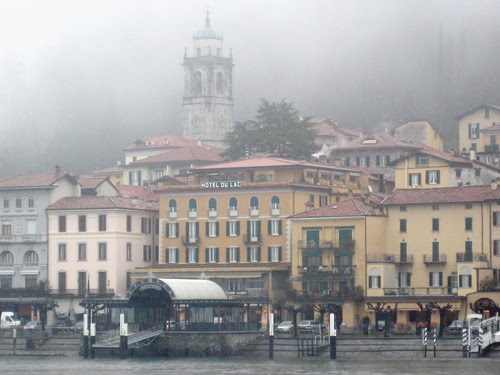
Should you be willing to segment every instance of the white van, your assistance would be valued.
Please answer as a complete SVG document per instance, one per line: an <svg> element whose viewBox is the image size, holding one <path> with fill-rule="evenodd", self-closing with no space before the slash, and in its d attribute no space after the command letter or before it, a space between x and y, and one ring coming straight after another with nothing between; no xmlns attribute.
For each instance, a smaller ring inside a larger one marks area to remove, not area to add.
<svg viewBox="0 0 500 375"><path fill-rule="evenodd" d="M0 324L0 328L3 329L10 328L13 326L20 326L21 322L20 321L15 319L15 316L14 312L3 312L1 313Z"/></svg>

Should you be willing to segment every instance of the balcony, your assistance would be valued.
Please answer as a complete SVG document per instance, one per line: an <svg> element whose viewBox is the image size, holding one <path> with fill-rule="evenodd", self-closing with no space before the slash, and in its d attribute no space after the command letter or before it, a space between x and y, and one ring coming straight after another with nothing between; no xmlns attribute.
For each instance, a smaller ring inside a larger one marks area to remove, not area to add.
<svg viewBox="0 0 500 375"><path fill-rule="evenodd" d="M309 250L329 249L333 249L334 247L334 242L329 240L314 241L300 240L299 239L298 246L300 249Z"/></svg>
<svg viewBox="0 0 500 375"><path fill-rule="evenodd" d="M31 289L32 288L11 288L9 289L0 289L0 298L16 298L23 297L21 298L40 297L48 297L48 290L39 289L35 288Z"/></svg>
<svg viewBox="0 0 500 375"><path fill-rule="evenodd" d="M456 256L456 261L460 263L467 262L487 262L487 256L486 254L476 253L457 253Z"/></svg>
<svg viewBox="0 0 500 375"><path fill-rule="evenodd" d="M35 208L14 208L8 209L10 208L5 209L5 208L0 210L1 215L20 215L18 216L25 215L37 215L39 211Z"/></svg>
<svg viewBox="0 0 500 375"><path fill-rule="evenodd" d="M209 209L207 213L207 216L210 218L216 218L217 216L217 210L215 209Z"/></svg>
<svg viewBox="0 0 500 375"><path fill-rule="evenodd" d="M74 297L78 297L82 298L89 297L104 296L109 297L114 295L114 289L99 288L97 289L88 289L88 293L86 289L70 289L60 288L58 289L50 289L49 292L52 295L63 296Z"/></svg>
<svg viewBox="0 0 500 375"><path fill-rule="evenodd" d="M447 287L427 287L421 288L401 287L396 288L384 288L383 290L385 296L438 296L449 295Z"/></svg>
<svg viewBox="0 0 500 375"><path fill-rule="evenodd" d="M231 207L228 212L228 216L231 217L236 217L238 216L238 212L237 207Z"/></svg>
<svg viewBox="0 0 500 375"><path fill-rule="evenodd" d="M353 251L355 247L355 240L349 240L351 241L333 242L333 246L336 251Z"/></svg>
<svg viewBox="0 0 500 375"><path fill-rule="evenodd" d="M369 254L367 257L367 263L399 263L401 262L397 262L399 256L394 254Z"/></svg>
<svg viewBox="0 0 500 375"><path fill-rule="evenodd" d="M446 262L446 254L440 254L437 256L430 254L424 254L423 256L423 260L424 264L429 265L433 265L431 264L438 265L444 265Z"/></svg>
<svg viewBox="0 0 500 375"><path fill-rule="evenodd" d="M243 237L243 242L248 245L252 245L261 244L262 238L261 240L261 235L253 235L245 234Z"/></svg>
<svg viewBox="0 0 500 375"><path fill-rule="evenodd" d="M355 266L299 266L301 276L313 276L317 277L318 276L322 276L326 278L333 276L354 276L355 270Z"/></svg>
<svg viewBox="0 0 500 375"><path fill-rule="evenodd" d="M24 234L20 235L0 235L0 242L17 243L23 242L26 243L42 242L46 242L46 235L36 234Z"/></svg>
<svg viewBox="0 0 500 375"><path fill-rule="evenodd" d="M168 218L171 219L176 219L178 217L177 212L178 211L169 211L168 214Z"/></svg>
<svg viewBox="0 0 500 375"><path fill-rule="evenodd" d="M410 265L414 263L414 256L409 254L403 255L399 254L397 255L393 255L394 259L394 263L401 265Z"/></svg>
<svg viewBox="0 0 500 375"><path fill-rule="evenodd" d="M249 214L252 218L253 217L259 216L259 208L257 207L253 207L249 209Z"/></svg>
<svg viewBox="0 0 500 375"><path fill-rule="evenodd" d="M485 148L485 153L499 153L500 151L499 145L497 144L491 144L489 145L485 145L484 150Z"/></svg>
<svg viewBox="0 0 500 375"><path fill-rule="evenodd" d="M194 219L192 218L197 218L198 214L196 209L192 209L188 211L188 218Z"/></svg>
<svg viewBox="0 0 500 375"><path fill-rule="evenodd" d="M280 208L278 207L272 207L270 210L270 215L273 216L279 216L280 214Z"/></svg>
<svg viewBox="0 0 500 375"><path fill-rule="evenodd" d="M200 240L199 236L182 236L181 239L183 245L198 245L200 244Z"/></svg>

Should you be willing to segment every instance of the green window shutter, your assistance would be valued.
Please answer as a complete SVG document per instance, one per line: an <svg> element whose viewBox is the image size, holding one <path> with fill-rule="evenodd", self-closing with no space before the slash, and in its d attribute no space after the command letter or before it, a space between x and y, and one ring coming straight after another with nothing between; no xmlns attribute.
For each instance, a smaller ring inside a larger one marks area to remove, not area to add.
<svg viewBox="0 0 500 375"><path fill-rule="evenodd" d="M195 262L198 263L199 263L199 248L196 248L195 253Z"/></svg>
<svg viewBox="0 0 500 375"><path fill-rule="evenodd" d="M240 262L240 248L238 247L236 251L236 258L237 262Z"/></svg>
<svg viewBox="0 0 500 375"><path fill-rule="evenodd" d="M250 237L250 221L247 221L247 236Z"/></svg>
<svg viewBox="0 0 500 375"><path fill-rule="evenodd" d="M170 233L169 228L170 227L168 222L167 224L166 222L166 236L167 238L170 237Z"/></svg>
<svg viewBox="0 0 500 375"><path fill-rule="evenodd" d="M437 179L436 180L437 184L440 184L440 171L437 171Z"/></svg>
<svg viewBox="0 0 500 375"><path fill-rule="evenodd" d="M176 249L175 252L176 263L179 263L179 249Z"/></svg>
<svg viewBox="0 0 500 375"><path fill-rule="evenodd" d="M270 220L268 220L268 235L271 235L272 225L272 221Z"/></svg>
<svg viewBox="0 0 500 375"><path fill-rule="evenodd" d="M370 165L370 156L366 156L365 160L366 162L366 167L369 167Z"/></svg>
<svg viewBox="0 0 500 375"><path fill-rule="evenodd" d="M247 247L247 262L250 262L250 249L251 248Z"/></svg>
<svg viewBox="0 0 500 375"><path fill-rule="evenodd" d="M226 236L229 236L229 232L230 224L229 222L226 222Z"/></svg>
<svg viewBox="0 0 500 375"><path fill-rule="evenodd" d="M179 236L179 223L175 223L176 233L176 238L180 237Z"/></svg>
<svg viewBox="0 0 500 375"><path fill-rule="evenodd" d="M199 224L197 221L196 226L196 237L199 238Z"/></svg>
<svg viewBox="0 0 500 375"><path fill-rule="evenodd" d="M186 239L189 238L190 235L189 230L189 223L186 222L185 225L185 233Z"/></svg>
<svg viewBox="0 0 500 375"><path fill-rule="evenodd" d="M372 288L372 277L374 276L370 276L368 279L369 283L369 288Z"/></svg>
<svg viewBox="0 0 500 375"><path fill-rule="evenodd" d="M268 261L271 262L272 262L272 251L271 249L273 248L269 247L268 248Z"/></svg>
<svg viewBox="0 0 500 375"><path fill-rule="evenodd" d="M219 222L216 222L216 237L220 236L219 235Z"/></svg>
<svg viewBox="0 0 500 375"><path fill-rule="evenodd" d="M209 235L209 224L208 220L205 224L206 236L207 238Z"/></svg>
<svg viewBox="0 0 500 375"><path fill-rule="evenodd" d="M168 252L169 253L168 249L167 248L165 251L165 259L166 263L170 263L169 260Z"/></svg>
<svg viewBox="0 0 500 375"><path fill-rule="evenodd" d="M380 166L380 156L378 155L376 155L376 166Z"/></svg>
<svg viewBox="0 0 500 375"><path fill-rule="evenodd" d="M426 171L426 184L429 184L429 171Z"/></svg>
<svg viewBox="0 0 500 375"><path fill-rule="evenodd" d="M189 259L189 250L187 247L185 250L185 263L188 263Z"/></svg>
<svg viewBox="0 0 500 375"><path fill-rule="evenodd" d="M432 286L432 272L429 272L429 286Z"/></svg>
<svg viewBox="0 0 500 375"><path fill-rule="evenodd" d="M408 176L408 186L410 186L411 188L412 184L412 180L411 176L412 177L410 173Z"/></svg>
<svg viewBox="0 0 500 375"><path fill-rule="evenodd" d="M259 221L261 220L257 221L257 236L260 240L261 234L261 221Z"/></svg>
<svg viewBox="0 0 500 375"><path fill-rule="evenodd" d="M282 222L280 219L278 222L278 234L281 235L282 233Z"/></svg>
<svg viewBox="0 0 500 375"><path fill-rule="evenodd" d="M230 256L229 251L230 251L229 248L226 248L226 263L229 263L229 254Z"/></svg>
<svg viewBox="0 0 500 375"><path fill-rule="evenodd" d="M261 248L259 247L257 247L257 261L260 262L261 260Z"/></svg>
<svg viewBox="0 0 500 375"><path fill-rule="evenodd" d="M215 251L216 252L215 256L217 264L219 261L219 248L217 247Z"/></svg>
<svg viewBox="0 0 500 375"><path fill-rule="evenodd" d="M205 263L209 263L209 248L206 248L205 251L205 256L206 254L205 259Z"/></svg>
<svg viewBox="0 0 500 375"><path fill-rule="evenodd" d="M282 248L281 246L277 249L279 249L278 251L278 255L279 257L278 259L281 263L282 259ZM281 224L281 221L280 222Z"/></svg>
<svg viewBox="0 0 500 375"><path fill-rule="evenodd" d="M407 279L407 286L410 287L411 285L411 273L409 272L406 273Z"/></svg>
<svg viewBox="0 0 500 375"><path fill-rule="evenodd" d="M236 233L239 237L240 233L240 223L238 220L236 223Z"/></svg>
<svg viewBox="0 0 500 375"><path fill-rule="evenodd" d="M398 272L398 287L401 287L401 272Z"/></svg>
<svg viewBox="0 0 500 375"><path fill-rule="evenodd" d="M439 272L439 286L442 286L443 284L443 273L441 272Z"/></svg>

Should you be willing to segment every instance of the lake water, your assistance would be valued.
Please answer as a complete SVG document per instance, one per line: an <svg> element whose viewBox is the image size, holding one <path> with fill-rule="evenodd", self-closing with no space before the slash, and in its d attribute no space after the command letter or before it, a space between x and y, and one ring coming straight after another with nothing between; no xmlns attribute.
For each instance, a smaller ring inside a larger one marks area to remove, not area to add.
<svg viewBox="0 0 500 375"><path fill-rule="evenodd" d="M86 360L80 357L42 357L0 356L0 374L90 374L123 375L141 373L145 375L162 374L180 374L184 375L199 374L286 374L290 375L297 374L319 375L332 374L353 374L366 375L389 374L417 374L422 375L435 374L452 375L492 374L499 373L500 363L500 358L440 359L431 358L394 360L342 360L330 361L328 357L302 358L284 358L271 360L260 357L255 359L234 357L226 358L211 357L207 358L131 358L124 360L116 358L99 358Z"/></svg>

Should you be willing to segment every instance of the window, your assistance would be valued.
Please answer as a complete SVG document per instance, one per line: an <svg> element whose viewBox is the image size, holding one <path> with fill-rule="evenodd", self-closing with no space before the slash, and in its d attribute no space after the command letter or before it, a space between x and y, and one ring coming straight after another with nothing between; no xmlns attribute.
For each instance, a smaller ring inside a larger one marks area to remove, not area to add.
<svg viewBox="0 0 500 375"><path fill-rule="evenodd" d="M38 283L37 276L25 276L25 288L28 289L35 289L38 287Z"/></svg>
<svg viewBox="0 0 500 375"><path fill-rule="evenodd" d="M28 199L28 208L34 208L34 198L30 196Z"/></svg>
<svg viewBox="0 0 500 375"><path fill-rule="evenodd" d="M216 88L217 94L222 95L224 92L224 76L222 72L218 72L216 76ZM220 54L220 48L218 48L217 51L218 54Z"/></svg>
<svg viewBox="0 0 500 375"><path fill-rule="evenodd" d="M268 234L274 236L276 236L281 235L282 231L282 225L281 220L269 220L268 223Z"/></svg>
<svg viewBox="0 0 500 375"><path fill-rule="evenodd" d="M435 262L439 262L440 260L440 243L437 241L433 241L432 244L432 261Z"/></svg>
<svg viewBox="0 0 500 375"><path fill-rule="evenodd" d="M439 232L439 218L433 218L432 221L432 231L435 232Z"/></svg>
<svg viewBox="0 0 500 375"><path fill-rule="evenodd" d="M260 231L261 227L260 225L260 221L256 220L249 220L251 221L247 221L247 227L248 239L251 241L255 242L260 240Z"/></svg>
<svg viewBox="0 0 500 375"><path fill-rule="evenodd" d="M81 296L85 296L87 293L87 276L86 272L78 272L78 295Z"/></svg>
<svg viewBox="0 0 500 375"><path fill-rule="evenodd" d="M87 251L86 243L79 243L78 246L78 261L85 261L87 258L87 254L86 249Z"/></svg>
<svg viewBox="0 0 500 375"><path fill-rule="evenodd" d="M58 246L58 260L61 261L66 261L66 244L64 243L60 243Z"/></svg>
<svg viewBox="0 0 500 375"><path fill-rule="evenodd" d="M407 262L408 258L407 249L407 242L401 242L400 245L400 262L402 263Z"/></svg>
<svg viewBox="0 0 500 375"><path fill-rule="evenodd" d="M174 264L179 262L179 252L178 248L167 248L167 250L166 259L167 263Z"/></svg>
<svg viewBox="0 0 500 375"><path fill-rule="evenodd" d="M496 256L500 256L500 240L494 240L493 243L493 255Z"/></svg>
<svg viewBox="0 0 500 375"><path fill-rule="evenodd" d="M99 271L98 274L98 293L101 294L105 294L107 290L108 284L107 275L106 271Z"/></svg>
<svg viewBox="0 0 500 375"><path fill-rule="evenodd" d="M28 235L32 235L37 234L37 220L31 219L27 219L26 222L26 232Z"/></svg>
<svg viewBox="0 0 500 375"><path fill-rule="evenodd" d="M476 177L480 177L481 173L481 168L475 168L475 175Z"/></svg>
<svg viewBox="0 0 500 375"><path fill-rule="evenodd" d="M14 262L14 257L11 251L3 251L0 255L0 264L4 266L13 266Z"/></svg>
<svg viewBox="0 0 500 375"><path fill-rule="evenodd" d="M79 215L78 218L78 226L79 232L86 232L86 215Z"/></svg>
<svg viewBox="0 0 500 375"><path fill-rule="evenodd" d="M66 293L66 272L59 272L58 275L58 285L59 293L62 294Z"/></svg>
<svg viewBox="0 0 500 375"><path fill-rule="evenodd" d="M98 219L99 223L98 225L99 231L106 231L107 222L106 217L106 215L99 215Z"/></svg>
<svg viewBox="0 0 500 375"><path fill-rule="evenodd" d="M398 287L410 287L411 285L411 273L409 272L399 272L398 275Z"/></svg>
<svg viewBox="0 0 500 375"><path fill-rule="evenodd" d="M472 209L472 204L470 203L466 203L465 205L465 209Z"/></svg>
<svg viewBox="0 0 500 375"><path fill-rule="evenodd" d="M248 248L247 261L250 262L260 262L260 247L250 247Z"/></svg>
<svg viewBox="0 0 500 375"><path fill-rule="evenodd" d="M282 258L282 253L281 246L272 246L268 248L268 258L269 262L281 262Z"/></svg>
<svg viewBox="0 0 500 375"><path fill-rule="evenodd" d="M254 196L250 200L250 205L251 209L256 210L259 208L259 202L258 198Z"/></svg>
<svg viewBox="0 0 500 375"><path fill-rule="evenodd" d="M170 199L169 202L169 212L177 212L177 203L175 199Z"/></svg>
<svg viewBox="0 0 500 375"><path fill-rule="evenodd" d="M24 264L27 265L38 265L39 261L39 258L38 253L32 250L30 250L26 252L24 256Z"/></svg>
<svg viewBox="0 0 500 375"><path fill-rule="evenodd" d="M466 219L465 217L465 230L468 231L472 231L473 229L473 221L471 217L467 217Z"/></svg>
<svg viewBox="0 0 500 375"><path fill-rule="evenodd" d="M271 199L271 208L274 209L279 209L280 207L280 200L278 196L273 196Z"/></svg>
<svg viewBox="0 0 500 375"><path fill-rule="evenodd" d="M207 248L206 249L206 257L205 262L208 263L218 263L219 259L219 249L215 247L209 247Z"/></svg>
<svg viewBox="0 0 500 375"><path fill-rule="evenodd" d="M197 210L197 201L193 198L189 200L188 204L188 208L190 212L196 212Z"/></svg>
<svg viewBox="0 0 500 375"><path fill-rule="evenodd" d="M141 219L141 233L146 234L150 234L151 232L151 218L147 218L143 217Z"/></svg>
<svg viewBox="0 0 500 375"><path fill-rule="evenodd" d="M143 248L143 261L146 262L150 262L152 258L152 249L151 245L144 245Z"/></svg>
<svg viewBox="0 0 500 375"><path fill-rule="evenodd" d="M479 138L479 123L470 123L468 124L469 132L469 139L475 139Z"/></svg>
<svg viewBox="0 0 500 375"><path fill-rule="evenodd" d="M130 243L126 243L126 260L128 261L132 261L132 244Z"/></svg>
<svg viewBox="0 0 500 375"><path fill-rule="evenodd" d="M320 197L319 195L319 205L320 207L324 207L328 205L328 197L326 196L321 195Z"/></svg>
<svg viewBox="0 0 500 375"><path fill-rule="evenodd" d="M129 184L138 186L142 184L141 171L130 171L129 174Z"/></svg>
<svg viewBox="0 0 500 375"><path fill-rule="evenodd" d="M193 95L196 96L201 96L202 94L202 77L201 72L197 71L193 74L193 83L192 81L193 87ZM201 48L197 48L197 56L201 56Z"/></svg>
<svg viewBox="0 0 500 375"><path fill-rule="evenodd" d="M22 208L22 199L20 197L16 197L16 208Z"/></svg>
<svg viewBox="0 0 500 375"><path fill-rule="evenodd" d="M131 215L127 215L126 218L126 231L130 233L131 231L132 233L132 219Z"/></svg>
<svg viewBox="0 0 500 375"><path fill-rule="evenodd" d="M428 156L420 155L418 155L417 158L417 166L428 166L429 162L429 160Z"/></svg>
<svg viewBox="0 0 500 375"><path fill-rule="evenodd" d="M432 287L439 287L443 286L443 273L441 272L429 272L429 286Z"/></svg>
<svg viewBox="0 0 500 375"><path fill-rule="evenodd" d="M403 205L398 208L400 208L400 212L406 212L407 210L407 206Z"/></svg>
<svg viewBox="0 0 500 375"><path fill-rule="evenodd" d="M426 171L426 183L431 185L440 183L440 171L434 170L428 170L430 171Z"/></svg>
<svg viewBox="0 0 500 375"><path fill-rule="evenodd" d="M217 237L219 234L219 224L218 222L210 221L211 222L206 222L206 232L208 237Z"/></svg>
<svg viewBox="0 0 500 375"><path fill-rule="evenodd" d="M371 268L369 272L369 288L372 289L376 289L381 288L381 281L380 270L377 268Z"/></svg>
<svg viewBox="0 0 500 375"><path fill-rule="evenodd" d="M105 243L98 243L98 260L106 260L107 258L107 244Z"/></svg>
<svg viewBox="0 0 500 375"><path fill-rule="evenodd" d="M59 232L66 232L66 216L59 216Z"/></svg>
<svg viewBox="0 0 500 375"><path fill-rule="evenodd" d="M166 230L167 238L177 238L179 235L179 224L177 223L167 223L166 226Z"/></svg>
<svg viewBox="0 0 500 375"><path fill-rule="evenodd" d="M469 267L463 267L460 269L459 280L459 287L462 288L471 288L472 286L472 276L471 271Z"/></svg>
<svg viewBox="0 0 500 375"><path fill-rule="evenodd" d="M9 207L9 199L8 197L4 197L4 202L3 200L4 204L3 205L4 209L8 209Z"/></svg>
<svg viewBox="0 0 500 375"><path fill-rule="evenodd" d="M189 263L198 263L198 248L187 248L186 251L186 262Z"/></svg>
<svg viewBox="0 0 500 375"><path fill-rule="evenodd" d="M11 224L9 223L2 223L2 235L5 236L10 236L11 234Z"/></svg>
<svg viewBox="0 0 500 375"><path fill-rule="evenodd" d="M230 210L237 210L238 204L237 198L233 197L232 196L229 200L229 204Z"/></svg>
<svg viewBox="0 0 500 375"><path fill-rule="evenodd" d="M433 204L431 207L433 211L438 211L439 209L439 205L437 204Z"/></svg>
<svg viewBox="0 0 500 375"><path fill-rule="evenodd" d="M161 179L163 177L164 173L164 171L162 170L155 170L154 174L155 178L155 180Z"/></svg>
<svg viewBox="0 0 500 375"><path fill-rule="evenodd" d="M226 235L231 237L240 235L240 225L239 221L228 221L226 224Z"/></svg>
<svg viewBox="0 0 500 375"><path fill-rule="evenodd" d="M186 224L186 236L189 243L194 243L198 241L199 235L199 223L195 222L189 222L187 223Z"/></svg>
<svg viewBox="0 0 500 375"><path fill-rule="evenodd" d="M208 202L209 211L217 211L217 200L214 198L210 198Z"/></svg>
<svg viewBox="0 0 500 375"><path fill-rule="evenodd" d="M226 250L226 262L229 263L236 263L240 261L240 251L239 247L228 247Z"/></svg>
<svg viewBox="0 0 500 375"><path fill-rule="evenodd" d="M461 178L462 173L462 169L455 169L456 178Z"/></svg>
<svg viewBox="0 0 500 375"><path fill-rule="evenodd" d="M404 233L407 232L407 220L405 219L400 219L400 232Z"/></svg>
<svg viewBox="0 0 500 375"><path fill-rule="evenodd" d="M464 261L468 262L472 262L473 260L473 245L472 241L468 240L466 241L465 242L465 252Z"/></svg>
<svg viewBox="0 0 500 375"><path fill-rule="evenodd" d="M409 186L414 187L420 186L421 184L421 174L419 173L410 173L409 176Z"/></svg>

